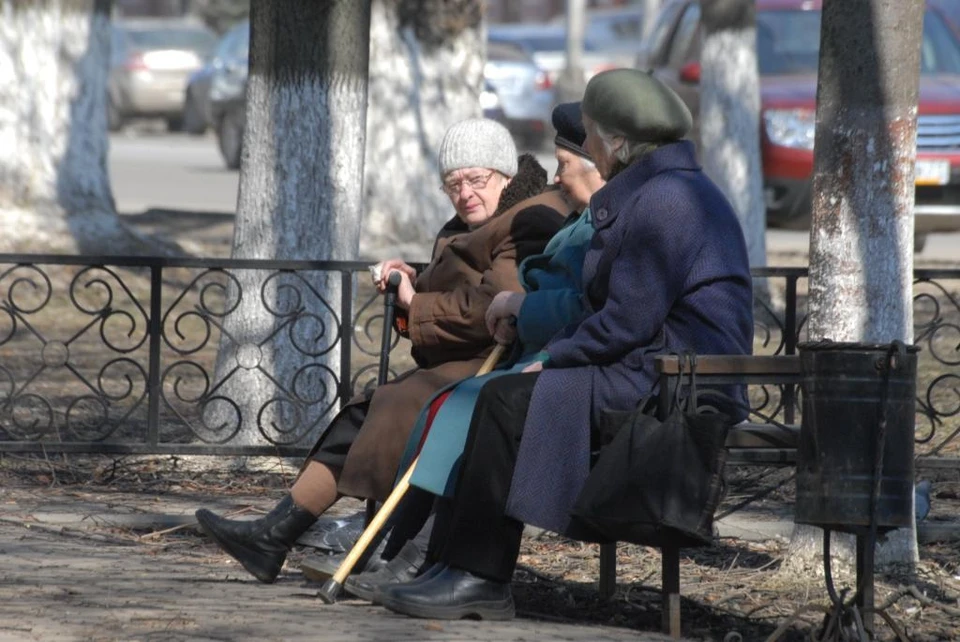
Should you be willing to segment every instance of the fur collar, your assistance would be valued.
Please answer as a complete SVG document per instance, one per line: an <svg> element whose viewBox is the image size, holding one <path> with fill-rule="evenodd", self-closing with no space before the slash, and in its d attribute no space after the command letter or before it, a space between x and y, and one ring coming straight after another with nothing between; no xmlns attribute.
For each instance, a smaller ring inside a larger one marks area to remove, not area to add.
<svg viewBox="0 0 960 642"><path fill-rule="evenodd" d="M497 209L494 216L499 215L525 200L541 194L547 185L547 172L532 154L523 154L518 157L518 172L502 192Z"/></svg>

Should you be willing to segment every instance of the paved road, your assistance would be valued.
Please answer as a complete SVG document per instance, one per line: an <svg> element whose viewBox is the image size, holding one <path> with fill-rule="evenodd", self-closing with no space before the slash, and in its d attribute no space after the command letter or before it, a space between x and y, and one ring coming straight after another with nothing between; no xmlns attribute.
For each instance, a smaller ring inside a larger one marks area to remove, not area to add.
<svg viewBox="0 0 960 642"><path fill-rule="evenodd" d="M148 131L112 134L109 168L114 193L119 211L125 214L138 214L153 208L224 213L235 213L239 173L225 169L213 136L194 137ZM960 261L960 233L931 235L923 252L917 256L918 261ZM768 253L806 255L809 242L807 232L770 230L767 236ZM551 176L557 164L552 155L539 153L538 157Z"/></svg>
<svg viewBox="0 0 960 642"><path fill-rule="evenodd" d="M111 135L110 142L109 169L112 187L118 210L124 214L138 214L151 208L229 213L235 213L239 178L239 172L226 169L217 150L216 139L211 136L195 137L184 135L123 133Z"/></svg>

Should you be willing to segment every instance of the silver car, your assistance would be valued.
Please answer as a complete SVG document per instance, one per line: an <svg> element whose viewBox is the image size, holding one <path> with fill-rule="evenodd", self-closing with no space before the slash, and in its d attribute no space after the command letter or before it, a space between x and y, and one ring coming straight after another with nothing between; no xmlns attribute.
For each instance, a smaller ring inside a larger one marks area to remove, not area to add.
<svg viewBox="0 0 960 642"><path fill-rule="evenodd" d="M500 118L510 131L519 138L521 143L532 148L539 148L552 136L551 115L556 98L552 80L547 73L536 65L530 55L515 43L490 39L487 44L487 60L484 71L485 81L495 94L498 102Z"/></svg>
<svg viewBox="0 0 960 642"><path fill-rule="evenodd" d="M185 87L191 74L204 65L217 43L216 35L204 26L179 20L146 19L116 22L113 26L111 42L111 65L108 86L109 97L108 110L109 126L112 131L119 130L127 119L137 117L154 117L166 119L169 129L175 130L181 127Z"/></svg>

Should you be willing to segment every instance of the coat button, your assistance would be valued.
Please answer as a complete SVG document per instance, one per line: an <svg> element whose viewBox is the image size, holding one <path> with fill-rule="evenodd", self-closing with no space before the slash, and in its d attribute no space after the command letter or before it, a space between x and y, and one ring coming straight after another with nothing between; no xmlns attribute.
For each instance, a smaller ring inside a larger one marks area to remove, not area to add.
<svg viewBox="0 0 960 642"><path fill-rule="evenodd" d="M600 208L596 213L596 217L598 221L602 221L606 219L607 215L607 210L604 208Z"/></svg>

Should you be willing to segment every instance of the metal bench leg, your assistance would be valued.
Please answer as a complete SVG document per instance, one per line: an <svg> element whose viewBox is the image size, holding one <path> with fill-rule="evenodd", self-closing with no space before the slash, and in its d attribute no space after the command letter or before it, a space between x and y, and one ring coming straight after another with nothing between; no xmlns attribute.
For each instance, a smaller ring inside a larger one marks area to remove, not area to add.
<svg viewBox="0 0 960 642"><path fill-rule="evenodd" d="M679 547L670 546L661 549L662 557L662 631L674 639L679 639L681 635L680 592L679 561Z"/></svg>
<svg viewBox="0 0 960 642"><path fill-rule="evenodd" d="M608 599L612 597L616 591L616 543L605 543L600 545L600 566L599 593L603 599Z"/></svg>

